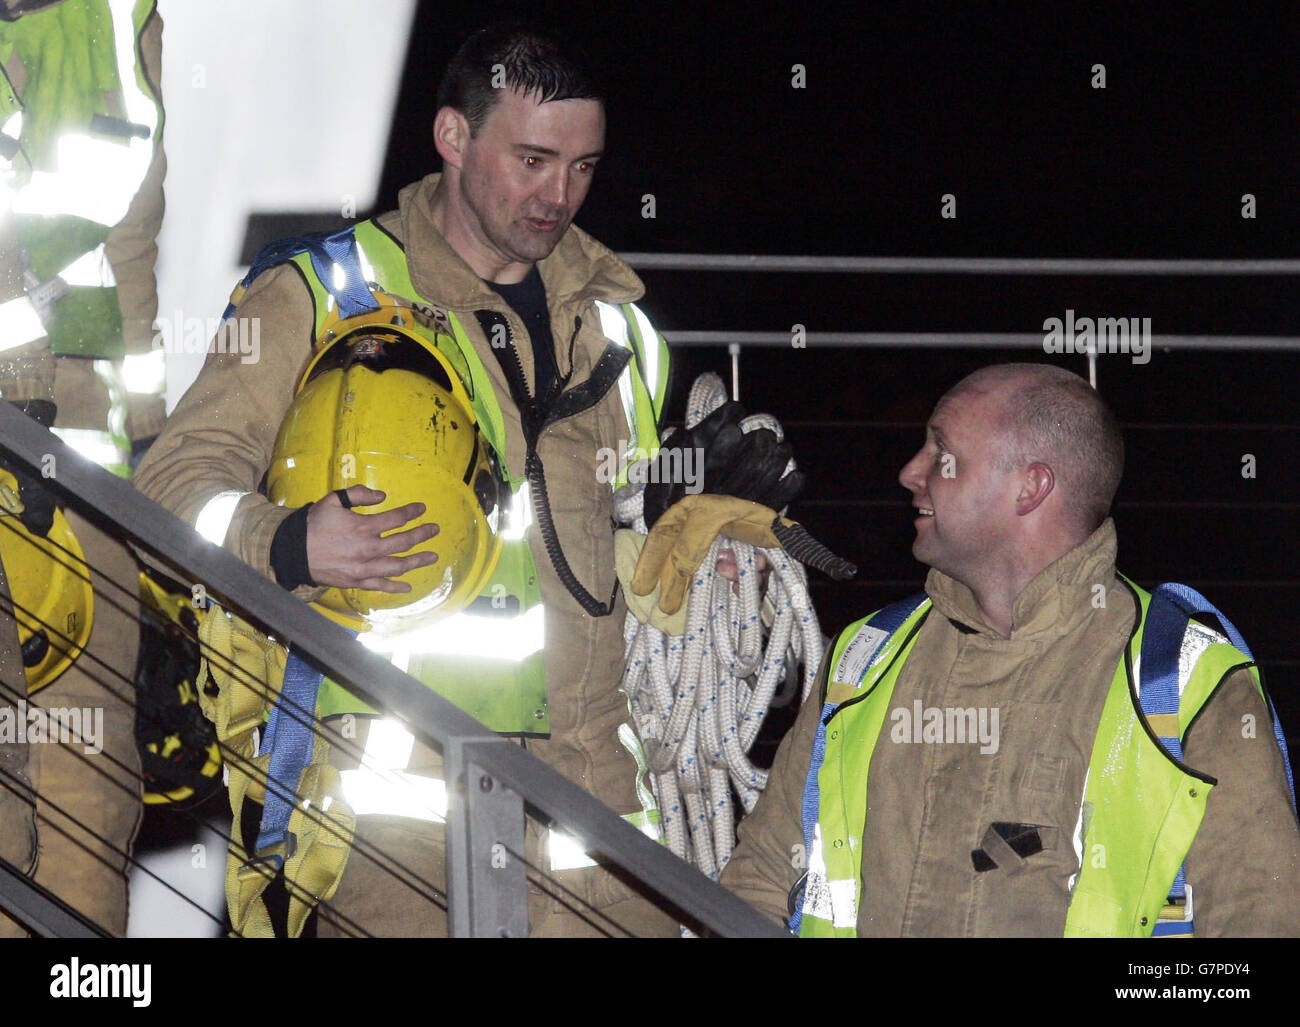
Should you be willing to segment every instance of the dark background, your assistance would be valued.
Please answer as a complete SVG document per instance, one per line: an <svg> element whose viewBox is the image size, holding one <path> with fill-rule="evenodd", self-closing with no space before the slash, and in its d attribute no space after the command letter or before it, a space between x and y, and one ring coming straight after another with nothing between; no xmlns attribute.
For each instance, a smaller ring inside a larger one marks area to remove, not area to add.
<svg viewBox="0 0 1300 1027"><path fill-rule="evenodd" d="M580 38L609 81L609 150L578 223L617 251L1015 257L1296 258L1300 207L1296 106L1300 83L1296 5L1221 6L1122 4L833 8L818 4L419 4L380 189L379 210L394 207L399 188L439 166L430 135L437 77L470 30L507 16L539 15ZM1300 747L1300 648L1295 633L1300 421L1296 400L1300 352L1172 352L1158 347L1146 366L1119 355L1100 358L1098 385L1125 427L1129 461L1116 506L1121 568L1143 586L1176 579L1204 591L1242 629L1258 657L1295 749ZM1294 276L1171 277L738 274L652 271L643 306L670 341L675 330L925 331L1041 332L1043 319L1074 309L1080 316L1150 316L1157 334L1300 335ZM974 368L1002 360L1049 359L1086 373L1084 359L1023 351L813 348L746 350L741 358L742 401L782 419L810 486L792 513L862 570L853 584L814 580L813 595L826 633L921 585L925 569L912 559L908 498L895 476L922 439L922 426L941 391ZM730 374L725 349L676 346L667 420L680 419L689 384L705 369ZM939 217L944 193L956 195L957 219ZM1256 196L1257 218L1241 218L1243 193ZM1106 89L1091 87L1094 64L1106 65ZM1243 455L1256 456L1256 478L1242 479ZM656 219L640 216L645 193L655 196ZM806 89L790 85L795 63L806 69Z"/></svg>

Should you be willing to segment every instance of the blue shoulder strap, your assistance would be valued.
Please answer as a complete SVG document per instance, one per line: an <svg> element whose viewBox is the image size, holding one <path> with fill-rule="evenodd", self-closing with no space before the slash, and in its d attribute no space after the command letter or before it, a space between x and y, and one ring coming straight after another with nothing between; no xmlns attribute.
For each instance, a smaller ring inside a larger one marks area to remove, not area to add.
<svg viewBox="0 0 1300 1027"><path fill-rule="evenodd" d="M1193 615L1210 614L1216 618L1233 645L1253 661L1253 655L1240 632L1210 601L1189 586L1166 582L1157 587L1152 594L1143 631L1140 667L1139 702L1144 715L1169 714L1176 718L1179 711L1178 671L1181 647L1188 622ZM1285 737L1275 710L1266 695L1273 723L1274 735L1281 752L1293 809L1296 803L1294 784ZM1192 929L1187 921L1157 923L1153 936L1188 933ZM1159 735L1160 744L1181 763L1183 752L1180 736ZM1184 899L1186 892L1185 863L1179 870L1170 892L1171 898Z"/></svg>
<svg viewBox="0 0 1300 1027"><path fill-rule="evenodd" d="M1140 701L1144 714L1177 714L1179 708L1178 669L1181 646L1188 620L1194 615L1211 614L1217 619L1232 644L1253 661L1253 654L1239 631L1208 599L1190 587L1174 583L1166 583L1157 587L1152 594L1144 630L1140 670ZM1295 788L1284 734L1272 702L1267 700L1275 737L1283 756L1283 761L1294 810L1295 804ZM1179 737L1161 736L1161 743L1179 760L1183 756Z"/></svg>
<svg viewBox="0 0 1300 1027"><path fill-rule="evenodd" d="M365 278L358 255L354 229L350 227L332 233L315 233L277 240L267 245L258 253L240 284L246 288L265 271L304 252L308 252L316 275L337 302L341 319L378 309ZM222 315L223 322L233 314L236 303L230 302Z"/></svg>
<svg viewBox="0 0 1300 1027"><path fill-rule="evenodd" d="M810 765L801 805L805 859L812 851L814 827L817 822L820 804L819 773L825 758L826 736L826 724L837 705L830 702L824 702L813 744ZM868 626L885 633L881 641L863 665L864 675L874 659L903 625L928 597L922 592L886 606L867 619L859 628ZM802 903L798 902L791 911L790 930L798 934L802 917ZM828 667L828 681L835 670ZM827 660L833 656L834 645L827 655Z"/></svg>

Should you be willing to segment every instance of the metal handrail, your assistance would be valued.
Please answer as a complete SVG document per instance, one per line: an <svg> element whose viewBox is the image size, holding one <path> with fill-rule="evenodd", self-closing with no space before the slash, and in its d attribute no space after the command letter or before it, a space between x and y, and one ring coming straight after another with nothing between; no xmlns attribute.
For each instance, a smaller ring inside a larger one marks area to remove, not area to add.
<svg viewBox="0 0 1300 1027"><path fill-rule="evenodd" d="M136 544L185 572L219 600L231 597L267 629L361 694L368 702L397 716L415 734L445 752L471 746L473 766L491 774L540 811L637 879L691 921L721 936L788 936L781 928L630 825L584 790L517 746L499 736L429 688L357 642L353 636L230 553L202 538L188 525L120 479L85 459L12 405L0 402L0 446L36 469L52 456L58 473L49 482L110 521ZM13 901L0 877L0 903ZM454 880L453 852L448 853L448 881Z"/></svg>
<svg viewBox="0 0 1300 1027"><path fill-rule="evenodd" d="M1222 259L926 257L898 256L868 257L812 255L664 253L626 252L619 256L637 270L750 273L1125 276L1251 276L1300 275L1300 259ZM943 332L826 332L805 332L800 343L809 346L1037 349L1043 346L1043 333ZM1153 346L1192 350L1300 351L1300 338L1289 336L1217 335L1164 335L1152 335ZM678 345L790 347L790 332L751 331L676 330L663 332L667 340Z"/></svg>
<svg viewBox="0 0 1300 1027"><path fill-rule="evenodd" d="M905 256L869 257L762 254L704 254L627 252L619 256L636 269L741 272L1023 275L1054 275L1259 276L1300 274L1300 259L1172 259L916 257Z"/></svg>
<svg viewBox="0 0 1300 1027"><path fill-rule="evenodd" d="M806 332L799 339L804 346L951 348L1043 349L1045 333L919 332ZM1270 336L1164 335L1152 333L1151 347L1203 350L1288 351L1300 350L1300 337ZM792 333L788 331L686 331L664 330L665 340L677 345L787 347L792 346Z"/></svg>

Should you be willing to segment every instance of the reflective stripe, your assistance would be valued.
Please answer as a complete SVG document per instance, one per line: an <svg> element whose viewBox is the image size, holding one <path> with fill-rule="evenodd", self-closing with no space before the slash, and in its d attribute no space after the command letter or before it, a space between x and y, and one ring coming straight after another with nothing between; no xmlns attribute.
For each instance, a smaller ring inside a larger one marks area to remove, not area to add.
<svg viewBox="0 0 1300 1027"><path fill-rule="evenodd" d="M58 172L34 170L27 182L14 198L12 206L15 213L48 217L70 214L111 228L123 219L152 155L147 148L137 157L136 147L76 134L67 134L59 140L56 147Z"/></svg>
<svg viewBox="0 0 1300 1027"><path fill-rule="evenodd" d="M1077 863L1076 871L1070 875L1067 884L1067 889L1070 895L1073 895L1075 885L1082 867L1084 854L1083 847L1085 832L1085 814L1087 807L1085 800L1090 772L1090 766L1086 771L1081 795L1080 808L1072 840Z"/></svg>
<svg viewBox="0 0 1300 1027"><path fill-rule="evenodd" d="M630 347L631 343L628 324L621 310L618 306L602 301L596 301L596 306L600 317L603 334L616 343L624 347Z"/></svg>
<svg viewBox="0 0 1300 1027"><path fill-rule="evenodd" d="M1231 644L1226 636L1193 620L1189 619L1180 645L1177 684L1178 693L1181 697L1202 654L1213 644ZM1140 698L1141 692L1141 656L1139 652L1133 656L1132 666L1135 689Z"/></svg>
<svg viewBox="0 0 1300 1027"><path fill-rule="evenodd" d="M136 57L138 38L134 17L137 0L109 0L113 23L117 64L121 81L123 102L128 120L149 129L149 140L156 139L159 116L157 102L141 89L139 82L142 77L137 65Z"/></svg>
<svg viewBox="0 0 1300 1027"><path fill-rule="evenodd" d="M595 302L600 317L603 334L613 342L625 348L632 348L632 344L629 326L621 307L602 301ZM635 400L631 376L635 361L632 361L619 376L617 382L628 428L628 452L634 451L637 445L636 416Z"/></svg>
<svg viewBox="0 0 1300 1027"><path fill-rule="evenodd" d="M529 483L525 480L511 497L507 524L499 536L506 542L524 539L527 529L533 522L533 517Z"/></svg>
<svg viewBox="0 0 1300 1027"><path fill-rule="evenodd" d="M539 604L514 617L460 613L409 633L383 633L382 624L358 637L368 648L406 659L417 652L423 655L482 658L519 663L544 649L545 623L544 605Z"/></svg>
<svg viewBox="0 0 1300 1027"><path fill-rule="evenodd" d="M28 297L21 296L0 304L0 352L27 344L45 336L46 330L34 305Z"/></svg>
<svg viewBox="0 0 1300 1027"><path fill-rule="evenodd" d="M125 476L130 478L130 462L132 447L126 424L128 413L126 387L119 367L115 362L107 359L97 359L92 363L95 373L102 383L109 398L109 406L107 414L107 428L110 439L122 455L120 462L125 465ZM109 467L121 475L121 470Z"/></svg>
<svg viewBox="0 0 1300 1027"><path fill-rule="evenodd" d="M23 113L20 109L13 112L0 128L0 134L4 134L14 141L20 140L22 131L23 119Z"/></svg>
<svg viewBox="0 0 1300 1027"><path fill-rule="evenodd" d="M101 244L78 257L57 274L68 286L93 287L114 287L117 283L107 256L105 244Z"/></svg>
<svg viewBox="0 0 1300 1027"><path fill-rule="evenodd" d="M231 490L220 492L206 503L196 518L195 529L202 537L220 547L223 543L239 500L251 493Z"/></svg>
<svg viewBox="0 0 1300 1027"><path fill-rule="evenodd" d="M1178 690L1180 698L1185 690L1197 662L1205 651L1213 644L1230 644L1227 637L1189 618L1180 646L1178 676Z"/></svg>
<svg viewBox="0 0 1300 1027"><path fill-rule="evenodd" d="M437 823L445 822L447 810L446 781L399 771L373 772L363 769L340 771L344 798L356 815L385 815L403 817Z"/></svg>
<svg viewBox="0 0 1300 1027"><path fill-rule="evenodd" d="M808 857L808 867L802 909L804 917L813 917L830 922L837 928L855 928L857 921L857 882L851 879L837 880L828 879L824 855L820 822L814 826L812 847Z"/></svg>
<svg viewBox="0 0 1300 1027"><path fill-rule="evenodd" d="M372 283L377 284L377 280L375 270L359 240L356 243L356 253L364 280L368 284Z"/></svg>
<svg viewBox="0 0 1300 1027"><path fill-rule="evenodd" d="M826 856L822 844L822 824L818 823L813 828L813 852L809 852L809 875L803 886L803 915L829 921L833 927L854 928L858 926L858 881L848 878L842 880L829 878L826 865Z"/></svg>
<svg viewBox="0 0 1300 1027"><path fill-rule="evenodd" d="M163 393L165 386L165 352L160 349L140 354L128 354L124 357L121 368L123 381L129 393L155 395Z"/></svg>
<svg viewBox="0 0 1300 1027"><path fill-rule="evenodd" d="M344 798L356 815L390 815L437 823L445 822L447 811L446 785L444 780L406 772L414 746L414 736L399 722L391 718L381 718L370 722L360 768L340 772Z"/></svg>
<svg viewBox="0 0 1300 1027"><path fill-rule="evenodd" d="M129 462L129 452L124 454L115 443L112 435L106 431L91 429L80 429L55 427L50 430L79 455L103 468L116 471L124 462Z"/></svg>
<svg viewBox="0 0 1300 1027"><path fill-rule="evenodd" d="M658 394L660 387L660 360L659 335L645 314L634 304L629 304L635 317L642 343L642 351L645 363L644 371L647 388L652 398Z"/></svg>
<svg viewBox="0 0 1300 1027"><path fill-rule="evenodd" d="M598 865L583 848L582 844L575 836L558 828L551 828L547 835L547 844L551 871L563 871L593 867ZM652 819L643 813L631 813L622 817L652 840L662 843L664 835L656 813Z"/></svg>

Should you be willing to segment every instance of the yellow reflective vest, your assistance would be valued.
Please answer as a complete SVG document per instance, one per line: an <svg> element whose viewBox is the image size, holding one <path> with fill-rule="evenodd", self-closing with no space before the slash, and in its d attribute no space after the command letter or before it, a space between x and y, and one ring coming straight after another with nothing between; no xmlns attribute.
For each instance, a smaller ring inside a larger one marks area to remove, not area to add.
<svg viewBox="0 0 1300 1027"><path fill-rule="evenodd" d="M524 468L507 466L504 419L489 377L463 325L452 311L444 311L446 318L432 320L436 345L458 372L469 393L480 430L498 457L511 489L511 502L503 532L505 547L494 574L471 607L418 633L403 654L406 670L496 732L513 735L549 735L550 729L546 682L543 668L544 614L533 556L524 532L532 521L532 500ZM666 391L668 356L666 343L635 304L596 303L605 335L634 354L616 381L627 420L630 461L652 453L658 448L657 424ZM363 275L386 292L414 303L418 316L421 308L402 246L371 219L352 230ZM292 258L314 296L317 338L335 300L318 276L308 252ZM327 679L319 692L319 716L374 712L340 685Z"/></svg>
<svg viewBox="0 0 1300 1027"><path fill-rule="evenodd" d="M1064 932L1067 937L1150 937L1168 900L1170 888L1196 837L1214 781L1177 761L1156 740L1175 725L1151 725L1142 714L1133 670L1140 654L1151 595L1121 577L1138 599L1142 615L1112 678L1093 744L1075 847L1081 861L1073 883ZM808 872L801 906L792 925L802 937L855 937L857 932L857 912L863 884L861 856L872 755L890 708L893 689L932 605L927 598L887 638L865 618L847 627L833 647L820 738L825 750L815 747L803 804L816 810L808 852ZM1192 664L1180 670L1176 733L1181 739L1221 680L1245 666L1263 692L1253 661L1230 643L1216 641L1204 647ZM860 681L835 680L844 655L854 645L876 650Z"/></svg>

